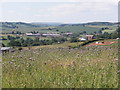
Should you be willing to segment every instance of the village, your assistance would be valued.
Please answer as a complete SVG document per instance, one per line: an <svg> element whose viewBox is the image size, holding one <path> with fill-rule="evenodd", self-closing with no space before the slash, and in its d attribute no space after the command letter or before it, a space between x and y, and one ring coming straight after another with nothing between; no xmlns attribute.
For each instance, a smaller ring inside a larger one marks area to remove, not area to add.
<svg viewBox="0 0 120 90"><path fill-rule="evenodd" d="M70 33L62 33L62 34L54 32L50 33L49 32L47 33L27 33L19 35L20 34L7 34L9 35L13 36L11 35L22 37L26 36L31 37L36 37L41 38L42 37L53 38L57 38L62 37L60 38L64 37L68 37L72 35L73 33L68 32ZM94 36L93 38L94 35L82 35L82 37L79 37L78 40L81 41L85 41L94 39ZM0 50L1 51L5 52L12 51L12 47L1 47Z"/></svg>

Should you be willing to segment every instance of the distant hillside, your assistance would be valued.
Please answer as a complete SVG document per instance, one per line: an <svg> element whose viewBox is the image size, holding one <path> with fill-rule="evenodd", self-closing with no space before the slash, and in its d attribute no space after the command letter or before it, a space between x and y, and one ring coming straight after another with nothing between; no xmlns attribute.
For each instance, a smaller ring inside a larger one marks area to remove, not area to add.
<svg viewBox="0 0 120 90"><path fill-rule="evenodd" d="M80 33L86 31L86 33L90 34L88 33L99 32L97 31L101 30L102 27L108 27L113 28L110 30L113 30L114 27L114 31L117 25L117 23L105 22L94 22L79 24L63 24L52 22L45 23L43 22L27 23L23 22L0 22L0 29L1 29L3 33L9 33L13 31L19 31L24 33L33 31L44 32L67 32Z"/></svg>
<svg viewBox="0 0 120 90"><path fill-rule="evenodd" d="M77 24L62 24L59 26L69 26L67 25L71 26L75 26L88 25L92 25L103 26L101 25L105 26L108 25L106 26L112 25L116 25L118 23L105 22L88 22L90 23L85 23L79 24L81 23Z"/></svg>
<svg viewBox="0 0 120 90"><path fill-rule="evenodd" d="M44 24L39 24L31 23L17 22L0 22L0 27L5 28L13 28L26 27L43 27L48 26L50 25Z"/></svg>
<svg viewBox="0 0 120 90"><path fill-rule="evenodd" d="M61 23L53 22L34 22L30 24L38 25L42 25L53 26L57 26L61 25Z"/></svg>
<svg viewBox="0 0 120 90"><path fill-rule="evenodd" d="M87 34L89 34L93 32L97 32L100 31L100 28L94 27L89 27L81 25L64 25L66 26L63 25L57 28L60 32L68 32L77 33L81 33L85 31L86 31Z"/></svg>
<svg viewBox="0 0 120 90"><path fill-rule="evenodd" d="M115 25L117 23L105 22L92 22L88 23L83 24L85 25Z"/></svg>

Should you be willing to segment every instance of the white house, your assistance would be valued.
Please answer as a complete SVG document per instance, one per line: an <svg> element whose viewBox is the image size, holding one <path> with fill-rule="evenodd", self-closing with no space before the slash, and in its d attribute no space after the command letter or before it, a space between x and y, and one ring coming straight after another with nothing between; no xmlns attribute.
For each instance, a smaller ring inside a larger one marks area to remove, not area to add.
<svg viewBox="0 0 120 90"><path fill-rule="evenodd" d="M81 42L82 41L86 41L86 39L84 38L79 38Z"/></svg>
<svg viewBox="0 0 120 90"><path fill-rule="evenodd" d="M60 35L61 34L51 33L45 33L47 34L42 34L42 36L48 36L49 37L50 36L55 37L59 37Z"/></svg>
<svg viewBox="0 0 120 90"><path fill-rule="evenodd" d="M27 36L40 36L42 34L38 33L36 34L31 33L26 33Z"/></svg>

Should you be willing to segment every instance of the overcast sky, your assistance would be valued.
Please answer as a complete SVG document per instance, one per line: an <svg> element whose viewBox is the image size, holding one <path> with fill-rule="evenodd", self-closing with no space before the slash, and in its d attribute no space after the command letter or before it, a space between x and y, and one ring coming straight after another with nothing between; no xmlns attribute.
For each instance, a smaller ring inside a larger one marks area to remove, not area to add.
<svg viewBox="0 0 120 90"><path fill-rule="evenodd" d="M2 16L0 16L0 20L2 21L19 22L52 22L69 23L77 23L94 22L109 22L107 21L113 22L117 22L118 20L118 1L120 0L3 0L0 2L1 8L1 12L0 12Z"/></svg>

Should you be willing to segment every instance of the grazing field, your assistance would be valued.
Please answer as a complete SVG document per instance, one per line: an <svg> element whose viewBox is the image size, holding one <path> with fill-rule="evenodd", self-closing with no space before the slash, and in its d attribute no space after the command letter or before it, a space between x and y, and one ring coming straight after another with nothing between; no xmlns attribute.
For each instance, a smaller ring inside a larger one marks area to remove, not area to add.
<svg viewBox="0 0 120 90"><path fill-rule="evenodd" d="M107 27L111 29L117 29L119 27L116 25L85 25L88 27L100 28L104 28Z"/></svg>
<svg viewBox="0 0 120 90"><path fill-rule="evenodd" d="M118 27L117 23L101 22L92 22L88 24L89 23L79 24L61 24L63 23L59 24L61 23L57 24L51 24L51 25L46 23L46 24L35 23L31 23L17 22L0 22L0 29L2 32L3 33L11 33L12 31L16 32L18 31L24 33L30 32L33 31L37 31L42 33L51 32L68 32L77 33L81 33L85 31L86 31L87 35L88 34L95 32L99 32L98 31L102 29L100 28L106 28L106 27L110 30L116 30L118 28L117 25Z"/></svg>
<svg viewBox="0 0 120 90"><path fill-rule="evenodd" d="M2 54L0 54L0 90L2 87Z"/></svg>
<svg viewBox="0 0 120 90"><path fill-rule="evenodd" d="M84 42L71 43L67 42L60 44L47 45L37 46L23 47L24 50L29 49L27 48L33 49L46 48L57 48L55 49L60 48L68 48L72 47L70 48L80 47L78 46Z"/></svg>
<svg viewBox="0 0 120 90"><path fill-rule="evenodd" d="M107 46L93 46L89 47L85 46L78 49L79 48L74 49L64 48L48 48L50 47L44 48L40 48L28 50L17 51L3 54L3 75L2 82L3 88L117 88L118 86L118 65L118 51L117 42L116 44L112 44Z"/></svg>
<svg viewBox="0 0 120 90"><path fill-rule="evenodd" d="M19 31L25 33L33 31L38 31L42 33L51 32L69 32L67 31L74 33L79 33L85 31L88 33L88 34L93 32L96 31L96 32L100 30L100 28L94 27L84 27L80 25L78 26L71 26L67 25L69 26L57 26L51 27L53 26L43 27L21 27L13 29L7 28L3 28L2 32L5 33L9 33L13 31ZM47 28L52 28L50 30ZM59 31L56 31L57 30Z"/></svg>
<svg viewBox="0 0 120 90"><path fill-rule="evenodd" d="M111 33L115 32L117 30L111 30L107 29L109 30L103 30L102 33L106 32Z"/></svg>
<svg viewBox="0 0 120 90"><path fill-rule="evenodd" d="M67 31L74 33L83 33L81 32L86 31L86 33L90 34L91 33L96 31L97 32L101 29L96 27L91 27L83 26L79 25L81 26L68 26L58 27L57 29L61 32L69 32Z"/></svg>

